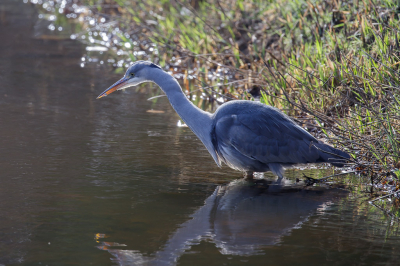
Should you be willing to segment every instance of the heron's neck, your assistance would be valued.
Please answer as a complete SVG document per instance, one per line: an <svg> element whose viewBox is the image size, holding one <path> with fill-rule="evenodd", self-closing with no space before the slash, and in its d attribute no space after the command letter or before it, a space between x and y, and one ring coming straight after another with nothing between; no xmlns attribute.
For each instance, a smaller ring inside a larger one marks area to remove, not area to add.
<svg viewBox="0 0 400 266"><path fill-rule="evenodd" d="M186 96L183 92L181 88L176 79L167 73L163 71L158 71L157 75L153 80L166 94L172 106L178 114L182 119L188 126L200 139L206 146L209 151L212 144L210 135L211 131L212 123L211 114L202 110L194 105Z"/></svg>

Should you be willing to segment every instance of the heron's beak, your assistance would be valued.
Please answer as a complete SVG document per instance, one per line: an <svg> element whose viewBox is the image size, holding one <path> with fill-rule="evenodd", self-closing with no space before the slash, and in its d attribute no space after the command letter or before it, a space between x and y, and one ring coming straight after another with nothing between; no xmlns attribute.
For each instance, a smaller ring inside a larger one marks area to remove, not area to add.
<svg viewBox="0 0 400 266"><path fill-rule="evenodd" d="M108 95L124 86L128 80L128 78L124 77L122 78L107 89L99 95L96 99L99 99Z"/></svg>

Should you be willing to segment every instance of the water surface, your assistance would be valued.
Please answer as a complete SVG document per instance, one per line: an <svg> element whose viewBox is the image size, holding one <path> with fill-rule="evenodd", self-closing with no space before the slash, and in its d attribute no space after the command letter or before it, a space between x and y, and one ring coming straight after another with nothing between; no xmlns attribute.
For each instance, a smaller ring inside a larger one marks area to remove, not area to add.
<svg viewBox="0 0 400 266"><path fill-rule="evenodd" d="M96 96L119 78L106 66L90 64L80 68L80 61L85 52L85 46L69 38L69 33L53 33L48 30L45 21L39 20L34 7L16 0L1 0L0 8L0 136L0 264L7 265L273 265L393 265L399 260L400 236L392 220L366 202L368 198L341 188L319 187L305 188L293 181L304 173L316 177L332 173L332 170L288 170L287 177L293 182L279 191L268 181L250 183L240 180L241 174L224 167L219 169L205 149L187 127L177 127L178 118L164 97L154 102L147 100L155 86L144 87L114 94L101 100L95 100Z"/></svg>

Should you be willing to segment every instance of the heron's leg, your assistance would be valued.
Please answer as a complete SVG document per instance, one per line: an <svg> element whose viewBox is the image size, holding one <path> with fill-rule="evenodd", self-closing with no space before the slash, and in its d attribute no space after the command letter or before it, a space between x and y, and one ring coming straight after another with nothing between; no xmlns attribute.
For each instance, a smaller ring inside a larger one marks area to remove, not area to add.
<svg viewBox="0 0 400 266"><path fill-rule="evenodd" d="M245 181L246 180L253 180L254 176L254 172L250 171L247 171L243 173Z"/></svg>

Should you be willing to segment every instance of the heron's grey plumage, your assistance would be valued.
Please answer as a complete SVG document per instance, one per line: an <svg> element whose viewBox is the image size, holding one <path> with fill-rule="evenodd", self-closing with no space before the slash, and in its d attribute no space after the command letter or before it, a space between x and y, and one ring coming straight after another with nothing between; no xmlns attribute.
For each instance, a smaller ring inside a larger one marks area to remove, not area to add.
<svg viewBox="0 0 400 266"><path fill-rule="evenodd" d="M348 154L319 141L298 125L278 109L254 101L231 101L220 106L213 115L198 108L186 97L176 79L156 65L147 61L138 61L129 68L121 82L127 84L117 86L123 88L148 81L156 83L166 94L172 106L182 119L206 147L218 166L223 162L232 168L247 172L261 172L270 171L282 178L284 167L296 164L317 163L328 162L335 166L342 167L344 162L344 158L351 158ZM99 97L106 96L111 89L115 90L115 85L102 93Z"/></svg>
<svg viewBox="0 0 400 266"><path fill-rule="evenodd" d="M213 120L214 124L212 134L213 142L220 160L226 163L231 167L242 171L261 172L270 170L279 176L282 174L282 167L298 164L315 163L328 162L336 166L343 166L343 158L330 155L335 154L345 158L349 158L348 154L320 142L302 128L295 123L286 115L277 109L257 102L245 101L232 101L223 105L217 110L213 116Z"/></svg>

